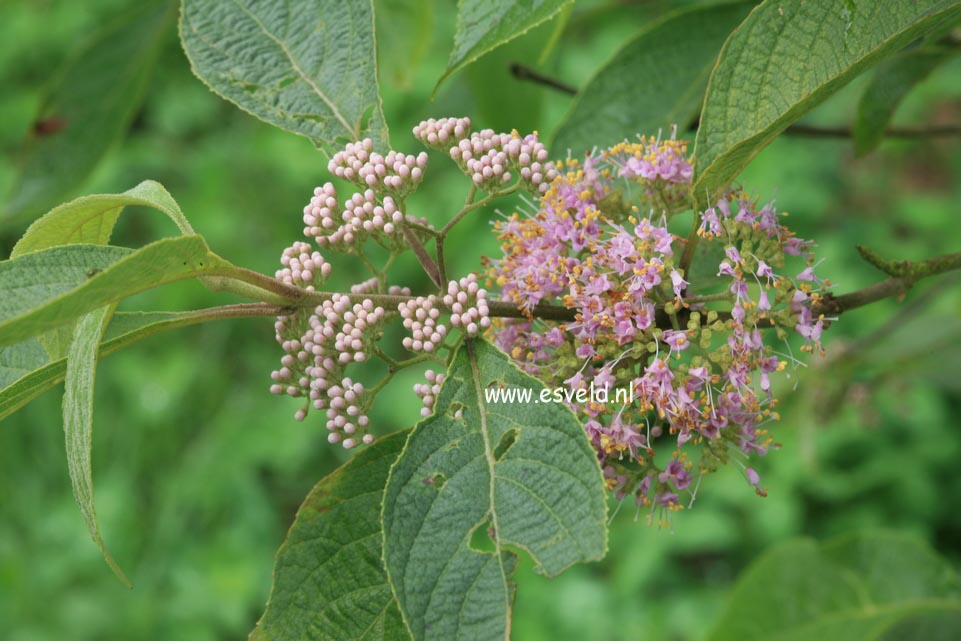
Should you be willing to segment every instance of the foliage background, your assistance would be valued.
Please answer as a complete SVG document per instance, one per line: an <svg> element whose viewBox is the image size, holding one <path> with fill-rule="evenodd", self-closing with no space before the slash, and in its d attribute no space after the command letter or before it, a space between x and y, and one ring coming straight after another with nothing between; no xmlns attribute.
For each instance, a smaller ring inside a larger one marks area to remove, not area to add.
<svg viewBox="0 0 961 641"><path fill-rule="evenodd" d="M136 587L127 593L105 567L76 510L64 461L59 394L49 393L0 425L0 620L9 641L190 638L198 641L243 638L264 608L274 554L297 506L312 485L344 459L316 423L296 424L291 402L267 394L268 374L278 357L269 320L246 320L200 326L160 336L108 358L99 370L94 456L98 509L105 538ZM626 503L613 524L610 556L601 564L578 566L551 582L522 567L515 613L516 640L702 639L724 605L737 572L771 544L799 534L822 537L877 525L917 533L954 562L961 562L961 478L956 465L961 448L961 294L948 277L919 285L904 304L891 300L848 314L829 331L829 357L786 383L778 439L785 447L767 458L761 471L771 496L759 500L733 466L706 482L693 510L679 513L668 531L633 522L634 506ZM78 193L112 193L153 177L167 187L214 250L235 263L271 274L281 250L300 235L300 210L315 185L324 182L326 161L308 141L264 125L212 94L192 74L171 28L145 98L128 135ZM851 141L782 136L755 160L741 180L763 199L775 197L801 236L818 238L824 273L844 292L881 278L858 258L853 245L863 243L892 258L921 258L959 249L958 203L961 198L961 156L957 139L884 143L874 154L856 160ZM566 31L543 65L537 64L554 25L537 28L449 80L432 103L429 96L446 63L454 25L452 2L418 3L420 15L400 37L380 37L382 90L394 148L416 150L409 129L423 117L467 114L481 127L541 131L548 139L570 105L570 96L511 78L509 64L521 61L578 87L641 26L684 2L578 2ZM0 7L0 195L8 193L17 176L18 157L46 88L70 52L100 25L136 3L128 0L6 0ZM961 58L938 68L900 107L896 124L961 122ZM467 185L450 164L434 162L413 204L436 223L456 211ZM384 394L371 420L381 433L409 426L418 414L412 372ZM476 216L448 245L458 273L475 268L480 256L497 253L485 216ZM130 308L183 309L211 304L209 292L191 282L140 295ZM804 122L848 125L867 78L859 79L816 110ZM160 216L123 216L114 242L136 247L173 230ZM0 216L0 246L5 257L29 221ZM349 262L334 263L342 285L363 278ZM404 8L405 0L378 0L378 8ZM408 281L420 279L416 265L404 262Z"/></svg>

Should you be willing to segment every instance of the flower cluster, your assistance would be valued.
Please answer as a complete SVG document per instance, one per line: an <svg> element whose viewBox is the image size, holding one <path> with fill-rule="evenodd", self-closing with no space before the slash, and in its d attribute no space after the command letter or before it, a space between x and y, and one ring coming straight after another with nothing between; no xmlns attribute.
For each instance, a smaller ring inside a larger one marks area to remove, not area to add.
<svg viewBox="0 0 961 641"><path fill-rule="evenodd" d="M428 159L426 152L413 155L391 150L383 154L376 150L371 139L350 143L332 156L327 168L332 175L353 184L357 190L341 201L332 182L317 187L303 211L303 234L320 248L358 255L374 271L372 277L350 286L350 295L362 299L356 304L347 295L329 294L313 309L302 309L277 319L276 336L284 351L279 370L273 371L271 391L308 400L295 414L302 421L310 409L326 410L331 442L341 442L346 448L367 441L365 412L373 400L371 391L348 377L345 370L349 364L364 361L374 354L388 358L374 345L381 335L381 326L397 314L410 334L401 341L404 348L417 355L407 360L434 359L447 337L449 326L460 328L468 335L476 335L490 327L487 294L474 275L450 283L446 291L412 298L410 288L386 285L386 267L382 272L371 264L361 249L369 240L388 252L391 260L410 248L412 238L423 245L438 233L427 220L406 213L406 199L422 182ZM472 133L469 118L443 118L426 120L413 128L414 136L429 148L448 153L478 186L494 194L522 187L539 194L558 174L537 134L497 133L490 129ZM276 278L285 284L316 294L332 270L320 253L301 240L284 251ZM387 310L371 300L379 296L393 296ZM450 315L450 325L442 323L441 315Z"/></svg>
<svg viewBox="0 0 961 641"><path fill-rule="evenodd" d="M301 287L309 291L315 291L316 286L323 283L330 274L331 266L318 251L313 250L307 242L298 241L284 251L281 258L282 269L276 271L275 278L289 285Z"/></svg>
<svg viewBox="0 0 961 641"><path fill-rule="evenodd" d="M548 152L535 133L522 137L516 131L511 133L496 133L490 129L486 129L459 140L450 150L450 155L475 185L487 191L493 191L509 183L514 175L512 170L520 176L521 184L534 193L544 193L558 174L553 163L548 160Z"/></svg>
<svg viewBox="0 0 961 641"><path fill-rule="evenodd" d="M824 320L815 311L825 283L814 275L810 244L796 238L782 223L772 204L762 206L739 190L727 193L702 214L696 231L705 246L686 271L678 260L684 241L671 234L666 223L673 214L687 208L685 190L693 172L682 141L641 138L638 143L624 143L580 161L568 161L565 172L544 194L537 209L495 224L504 254L490 265L489 277L501 288L501 296L529 312L539 303L561 304L574 312L575 320L556 324L532 318L497 322L494 340L526 370L552 385L610 390L611 402L571 403L580 416L604 466L609 487L622 497L633 495L638 506L670 511L682 508L681 495L688 492L692 501L701 477L729 460L765 454L774 443L766 426L778 417L769 375L797 362L784 339L792 329L805 338L807 349L819 349ZM748 481L763 493L756 471L745 466ZM804 263L791 273L788 258ZM708 275L692 283L691 271Z"/></svg>
<svg viewBox="0 0 961 641"><path fill-rule="evenodd" d="M818 351L827 320L820 313L827 283L816 276L811 244L794 236L772 204L763 205L740 189L729 190L696 214L686 239L673 235L673 215L692 209L690 186L693 171L686 144L676 138L642 137L555 167L536 134L473 132L467 117L424 120L412 133L430 149L446 152L473 183L463 213L469 211L478 188L488 192L483 201L523 188L538 196L537 203L495 224L503 255L488 263L487 277L525 317L492 321L488 294L473 273L425 295L412 296L409 288L386 285L390 263L413 245L426 270L435 280L423 245L444 235L425 220L406 214L406 199L422 180L428 156L375 151L370 139L349 144L329 162L330 173L354 184L358 190L341 202L332 183L318 187L304 211L304 235L321 247L354 254L371 269L372 277L350 287L351 296L318 292L331 267L308 243L299 242L284 251L277 280L308 291L320 304L278 318L275 332L284 352L271 391L307 399L296 415L302 420L309 409L325 410L330 442L350 447L369 441L367 413L376 393L398 368L427 361L442 364L450 327L470 337L486 333L521 367L553 387L604 389L606 397L567 401L580 417L602 463L609 489L656 514L681 509L685 494L692 502L703 476L732 459L742 465L749 484L762 494L761 478L749 462L775 445L767 426L778 417L771 375L801 362L792 355L788 335L799 334L805 351ZM376 355L389 364L388 377L369 389L348 375L347 367ZM390 319L397 317L408 332L401 344L412 355L396 361L376 344ZM413 386L425 417L431 413L445 376L428 369L425 382ZM374 266L360 247L369 240L391 256L382 270ZM563 312L559 322L534 317L543 303Z"/></svg>
<svg viewBox="0 0 961 641"><path fill-rule="evenodd" d="M369 138L357 143L349 143L344 150L334 154L328 164L328 171L339 178L353 182L359 186L372 188L391 193L397 197L402 197L413 191L423 178L423 172L427 162L427 154L422 152L417 156L407 155L391 150L384 156L372 150L373 142Z"/></svg>
<svg viewBox="0 0 961 641"><path fill-rule="evenodd" d="M440 314L436 296L432 295L425 297L417 297L399 304L398 310L403 321L403 326L411 332L411 336L404 338L402 342L405 349L416 352L432 352L442 344L447 334L448 330L446 326L438 322Z"/></svg>
<svg viewBox="0 0 961 641"><path fill-rule="evenodd" d="M461 118L445 118L437 119L431 118L418 124L412 131L414 137L427 147L439 150L449 150L451 142L465 138L470 133L471 123L469 118L463 117Z"/></svg>
<svg viewBox="0 0 961 641"><path fill-rule="evenodd" d="M451 325L463 328L469 337L476 335L482 330L490 327L489 309L487 302L487 292L479 286L477 277L474 273L457 281L449 281L447 293L443 299L443 304L451 310Z"/></svg>
<svg viewBox="0 0 961 641"><path fill-rule="evenodd" d="M440 391L441 386L446 376L441 373L436 373L432 370L426 370L425 375L426 383L419 383L414 385L413 389L416 395L421 399L423 406L421 410L421 417L428 417L432 412L435 401Z"/></svg>
<svg viewBox="0 0 961 641"><path fill-rule="evenodd" d="M273 372L271 393L308 398L308 404L297 411L297 420L303 420L310 408L327 411L327 429L331 431L330 443L342 442L346 448L353 447L357 442L354 434L361 435L367 426L365 408L357 404L364 387L345 376L345 368L350 364L367 360L378 331L385 318L385 309L374 305L368 298L353 304L347 296L336 294L329 300L325 300L309 314L302 312L280 317L275 324L276 338L285 352L280 369Z"/></svg>
<svg viewBox="0 0 961 641"><path fill-rule="evenodd" d="M382 196L372 189L356 192L340 206L337 202L335 188L330 182L316 189L313 197L304 210L305 235L314 239L318 246L335 248L348 252L369 238L373 238L385 246L397 248L402 247L404 242L397 227L406 222L423 223L421 219L406 216L399 208L393 197L388 195Z"/></svg>

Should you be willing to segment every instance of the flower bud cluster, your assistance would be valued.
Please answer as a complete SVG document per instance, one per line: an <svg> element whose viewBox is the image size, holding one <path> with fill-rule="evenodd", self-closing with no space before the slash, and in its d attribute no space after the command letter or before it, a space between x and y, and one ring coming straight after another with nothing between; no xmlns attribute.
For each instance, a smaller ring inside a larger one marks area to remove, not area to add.
<svg viewBox="0 0 961 641"><path fill-rule="evenodd" d="M330 442L340 442L347 448L372 440L365 433L368 424L363 401L363 386L346 377L344 371L348 365L367 360L386 315L384 308L374 305L369 298L353 304L347 296L337 294L321 303L309 315L305 312L280 317L275 324L276 337L285 352L279 369L271 374L275 382L271 387L271 393L307 398L308 404L297 412L297 420L303 420L309 409L326 410Z"/></svg>
<svg viewBox="0 0 961 641"><path fill-rule="evenodd" d="M423 173L427 163L427 154L423 152L415 156L391 150L385 156L373 150L373 141L368 138L359 142L347 144L343 150L335 153L328 164L328 170L337 177L350 181L362 188L370 188L380 192L389 193L397 197L403 197L415 190L423 178Z"/></svg>
<svg viewBox="0 0 961 641"><path fill-rule="evenodd" d="M418 297L400 304L398 310L403 320L403 326L411 332L411 336L405 337L402 343L405 349L417 352L433 352L442 344L448 332L448 328L438 322L441 312L437 304L437 297L433 295L425 297Z"/></svg>
<svg viewBox="0 0 961 641"><path fill-rule="evenodd" d="M379 281L375 276L363 281L350 286L350 293L354 295L359 295L376 293L380 285Z"/></svg>
<svg viewBox="0 0 961 641"><path fill-rule="evenodd" d="M351 449L361 441L366 444L373 442L373 435L363 432L369 424L369 419L363 412L361 400L363 396L364 388L362 384L349 378L344 378L339 385L333 385L326 390L327 396L327 429L331 431L328 436L328 443L341 443L347 449Z"/></svg>
<svg viewBox="0 0 961 641"><path fill-rule="evenodd" d="M509 134L495 132L491 129L485 129L462 138L449 148L450 156L462 169L475 185L489 192L501 190L516 176L520 176L521 184L534 193L544 193L557 175L557 171L553 163L548 160L548 152L535 133L522 138L516 131ZM430 121L426 121L415 127L415 135L420 131L430 131Z"/></svg>
<svg viewBox="0 0 961 641"><path fill-rule="evenodd" d="M428 383L419 383L414 385L413 389L416 395L421 399L423 406L420 413L422 417L427 417L431 414L442 384L446 376L441 373L436 373L432 370L427 370L424 375Z"/></svg>
<svg viewBox="0 0 961 641"><path fill-rule="evenodd" d="M426 146L438 150L448 151L452 142L465 138L470 134L471 122L469 118L465 117L459 118L452 117L436 119L431 118L418 124L412 129L413 136Z"/></svg>
<svg viewBox="0 0 961 641"><path fill-rule="evenodd" d="M451 324L462 329L470 336L474 336L490 327L490 321L486 290L479 286L476 274L471 274L456 281L450 281L448 285L448 291L443 300L444 305L451 311Z"/></svg>
<svg viewBox="0 0 961 641"><path fill-rule="evenodd" d="M300 241L295 241L292 246L284 250L281 259L282 269L276 271L275 278L286 284L304 288L309 291L315 291L316 286L323 283L331 273L331 266L318 251L314 251L308 243Z"/></svg>
<svg viewBox="0 0 961 641"><path fill-rule="evenodd" d="M399 236L398 226L407 220L417 220L400 211L392 195L380 197L373 189L357 192L338 206L335 189L329 182L315 190L315 194L304 211L305 234L313 238L320 247L332 247L347 251L372 237L391 245L400 245L404 242Z"/></svg>

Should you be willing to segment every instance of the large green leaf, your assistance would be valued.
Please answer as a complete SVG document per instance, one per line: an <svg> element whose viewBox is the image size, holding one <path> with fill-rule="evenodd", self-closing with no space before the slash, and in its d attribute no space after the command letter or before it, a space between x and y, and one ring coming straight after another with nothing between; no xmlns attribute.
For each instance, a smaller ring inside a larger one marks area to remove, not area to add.
<svg viewBox="0 0 961 641"><path fill-rule="evenodd" d="M192 277L228 273L231 265L211 252L202 238L193 234L177 238L163 239L137 250L117 247L92 245L70 245L33 252L14 259L0 262L0 346L11 345L66 324L88 312L149 288Z"/></svg>
<svg viewBox="0 0 961 641"><path fill-rule="evenodd" d="M155 181L148 180L121 194L107 194L84 196L55 208L32 224L13 248L11 259L30 252L65 244L106 244L109 240L116 222L124 207L134 205L151 207L167 215L184 235L194 233L176 202L163 186Z"/></svg>
<svg viewBox="0 0 961 641"><path fill-rule="evenodd" d="M781 0L766 0L754 10L725 43L709 83L696 140L697 173L693 190L699 196L723 190L778 133L869 67L924 34L961 17L961 4L955 0L914 0L903 2L868 0L841 2L785 2Z"/></svg>
<svg viewBox="0 0 961 641"><path fill-rule="evenodd" d="M408 433L404 431L383 438L353 457L350 461L315 485L301 506L276 559L272 590L265 613L250 637L251 641L409 641L410 637L394 600L382 562L381 502L389 470L403 447Z"/></svg>
<svg viewBox="0 0 961 641"><path fill-rule="evenodd" d="M51 361L39 343L32 338L17 344L0 347L0 421L62 381L66 371L66 357ZM105 331L98 356L102 358L122 348L161 332L209 321L210 317L201 312L119 312L112 315Z"/></svg>
<svg viewBox="0 0 961 641"><path fill-rule="evenodd" d="M606 147L638 134L655 134L660 130L667 134L671 125L678 125L682 129L696 117L702 104L709 74L726 38L751 10L753 3L741 3L698 6L673 13L643 29L604 64L578 95L559 127L551 148L561 154L569 148L576 156L596 146Z"/></svg>
<svg viewBox="0 0 961 641"><path fill-rule="evenodd" d="M24 150L19 178L15 182L7 207L7 216L35 215L48 209L81 186L103 157L123 136L141 103L167 29L172 27L176 12L176 3L169 1L146 3L100 32L83 48L79 50L52 85L40 108L35 128Z"/></svg>
<svg viewBox="0 0 961 641"><path fill-rule="evenodd" d="M264 2L256 0L183 0L180 33L184 48L196 75L217 93L246 111L275 126L305 136L328 151L344 142L371 137L377 146L387 146L387 134L377 82L374 19L371 0L291 0L287 2Z"/></svg>
<svg viewBox="0 0 961 641"><path fill-rule="evenodd" d="M443 81L484 54L525 33L534 27L550 19L573 0L488 0L481 2L470 0L459 0L457 23L453 47L446 70L437 82L434 93Z"/></svg>
<svg viewBox="0 0 961 641"><path fill-rule="evenodd" d="M108 305L83 316L77 323L67 357L63 406L63 416L68 466L74 495L92 538L100 549L107 563L122 582L131 587L127 579L107 549L101 535L95 510L91 458L94 382L98 347L103 328L113 308Z"/></svg>
<svg viewBox="0 0 961 641"><path fill-rule="evenodd" d="M820 545L808 540L786 543L765 554L748 569L738 581L731 601L709 641L871 641L900 638L949 639L961 620L961 582L951 567L925 546L908 537L886 533L865 533ZM902 637L903 625L909 621L916 621L926 626L931 636Z"/></svg>
<svg viewBox="0 0 961 641"><path fill-rule="evenodd" d="M510 580L517 560L510 547L526 550L535 560L539 572L553 577L573 563L601 559L606 549L606 507L604 486L597 459L581 425L567 407L546 403L487 405L484 390L497 387L532 390L535 398L544 385L517 369L503 352L483 341L467 340L458 349L437 400L434 414L416 426L392 469L384 498L384 555L387 572L405 618L416 640L508 639L514 586Z"/></svg>
<svg viewBox="0 0 961 641"><path fill-rule="evenodd" d="M906 53L880 65L870 83L860 98L853 134L856 152L859 156L868 153L876 148L884 138L885 132L898 106L906 95L938 66L949 59L953 52L946 49L920 49Z"/></svg>

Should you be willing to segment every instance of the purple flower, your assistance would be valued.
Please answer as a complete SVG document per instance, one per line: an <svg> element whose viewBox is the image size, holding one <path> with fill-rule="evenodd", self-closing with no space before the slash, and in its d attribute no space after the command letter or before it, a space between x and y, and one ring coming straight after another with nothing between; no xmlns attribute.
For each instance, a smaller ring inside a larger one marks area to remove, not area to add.
<svg viewBox="0 0 961 641"><path fill-rule="evenodd" d="M659 474L658 478L659 482L664 483L671 482L678 491L683 491L691 484L691 478L689 474L682 464L676 459L672 459L668 464L665 470Z"/></svg>
<svg viewBox="0 0 961 641"><path fill-rule="evenodd" d="M670 346L672 352L676 351L680 352L688 348L691 344L686 331L667 330L662 333L662 340Z"/></svg>
<svg viewBox="0 0 961 641"><path fill-rule="evenodd" d="M672 270L670 275L674 294L680 299L682 295L682 291L690 284L681 275L677 270Z"/></svg>
<svg viewBox="0 0 961 641"><path fill-rule="evenodd" d="M719 276L724 275L729 276L733 278L737 278L737 275L728 261L724 259L719 265L719 272L716 274Z"/></svg>

